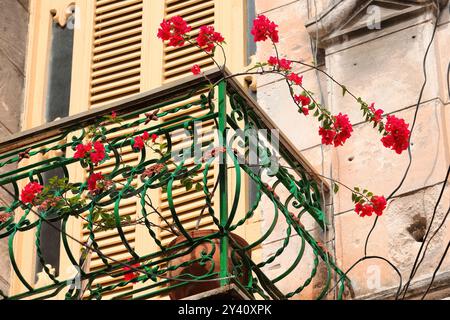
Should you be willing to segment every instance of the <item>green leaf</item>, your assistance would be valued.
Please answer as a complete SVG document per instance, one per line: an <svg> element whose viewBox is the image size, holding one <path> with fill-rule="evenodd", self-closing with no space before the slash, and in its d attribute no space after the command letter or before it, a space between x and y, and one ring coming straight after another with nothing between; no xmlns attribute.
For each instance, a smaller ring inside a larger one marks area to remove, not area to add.
<svg viewBox="0 0 450 320"><path fill-rule="evenodd" d="M339 185L335 183L334 184L334 192L335 194L338 193L339 189Z"/></svg>
<svg viewBox="0 0 450 320"><path fill-rule="evenodd" d="M195 187L195 190L198 191L202 191L203 189L203 187L201 183L197 183Z"/></svg>
<svg viewBox="0 0 450 320"><path fill-rule="evenodd" d="M319 110L316 110L315 114L314 112L314 117L318 117L320 113Z"/></svg>
<svg viewBox="0 0 450 320"><path fill-rule="evenodd" d="M94 211L93 217L92 219L94 223L97 221L100 215L100 213L101 212L97 211L95 213Z"/></svg>
<svg viewBox="0 0 450 320"><path fill-rule="evenodd" d="M193 188L193 184L192 180L187 180L189 181L186 181L184 185L185 185L186 191L188 191L192 189Z"/></svg>

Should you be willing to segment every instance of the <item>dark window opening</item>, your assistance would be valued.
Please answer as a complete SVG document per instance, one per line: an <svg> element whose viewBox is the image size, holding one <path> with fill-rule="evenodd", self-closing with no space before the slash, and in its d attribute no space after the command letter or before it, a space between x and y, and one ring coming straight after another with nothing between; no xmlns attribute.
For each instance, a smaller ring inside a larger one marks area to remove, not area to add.
<svg viewBox="0 0 450 320"><path fill-rule="evenodd" d="M45 118L46 122L51 122L59 118L65 117L69 115L70 96L72 69L73 47L74 33L73 27L74 23L74 14L69 19L66 27L61 27L58 23L52 22L51 37L51 43L49 57L47 88L47 93L45 109ZM59 276L61 234L60 236L61 221L57 222L43 222L40 237L40 246L43 260L55 270L55 275ZM47 172L43 174L44 184L48 183L49 179L56 176L63 179L64 175L63 170L58 168ZM36 262L36 274L42 272L43 266L38 256ZM46 219L51 219L51 216L47 216Z"/></svg>
<svg viewBox="0 0 450 320"><path fill-rule="evenodd" d="M71 28L63 28L57 23L52 23L52 35L48 77L48 85L45 116L47 123L56 120L54 119L65 117L69 115L70 95L71 84L72 66L73 48L74 30ZM74 25L69 23L66 25Z"/></svg>

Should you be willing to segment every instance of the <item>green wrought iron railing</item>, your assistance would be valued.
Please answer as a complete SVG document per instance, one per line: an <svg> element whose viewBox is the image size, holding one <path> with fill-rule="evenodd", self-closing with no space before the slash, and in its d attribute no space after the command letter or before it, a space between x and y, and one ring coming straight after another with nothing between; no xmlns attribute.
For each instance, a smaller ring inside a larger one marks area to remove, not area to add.
<svg viewBox="0 0 450 320"><path fill-rule="evenodd" d="M310 286L314 287L312 298L342 297L347 280L324 245L316 237L327 225L322 197L330 190L281 131L278 137L278 147L274 148L276 127L257 104L228 72L213 70L200 77L192 77L111 105L56 121L41 127L12 136L0 142L0 184L3 195L10 194L10 201L5 201L0 211L6 219L0 222L0 238L8 239L13 278L24 286L22 292L11 296L1 293L5 299L50 299L62 295L67 299L103 299L107 294L109 299L151 299L163 295L181 291L197 293L203 289L234 284L251 299L285 299L295 297ZM79 160L68 155L90 135L91 140L104 141L114 167L107 176L111 181L124 180L122 184L85 199L84 205L62 212L42 211L21 202L20 187L31 181L44 182L44 176L58 169L68 181L74 182L71 192L86 195L87 182L73 181L71 167L80 165ZM210 231L191 231L180 218L173 197L174 184L196 173L200 174L198 190L203 192L205 209L196 219L211 216L214 226ZM59 229L61 244L67 256L78 272L75 278L61 280L50 271L45 260L40 241L42 226L49 223ZM112 206L113 225L129 255L129 260L115 260L108 256L97 242L93 207ZM21 233L34 233L34 251L51 283L39 288L24 276L17 258L16 239ZM133 139L147 131L164 139L158 158L145 148L139 151L139 163L130 166L122 159L121 148L132 147ZM148 231L148 240L157 250L146 255L139 254L128 241L123 229L125 224L141 222ZM154 225L152 218L157 212L150 209L147 200L149 192L162 189L167 195L171 218L161 220L161 226ZM194 154L174 161L175 147L172 134L183 129L190 139L187 150L208 149L208 156ZM214 121L218 145L205 147L195 136L195 124ZM140 205L134 221L123 221L120 214L120 203L134 197ZM258 211L263 222L255 224L257 239L242 239L236 235L254 216ZM84 221L88 230L88 241L83 242L66 228L72 219ZM163 227L174 230L176 240L164 245L158 234ZM88 256L94 253L101 258L102 266L90 271ZM104 125L105 119L114 110L124 121L111 125ZM208 173L216 160L221 160L212 185ZM265 139L254 138L245 133L267 129ZM100 285L95 280L105 276L116 279L115 283ZM268 255L263 250L269 242L278 246ZM72 242L80 242L83 250L74 253ZM188 111L199 107L204 111L198 117ZM146 169L160 165L157 172L145 175ZM161 119L170 115L170 120L152 121L151 117ZM284 271L272 267L279 265L282 258ZM244 208L242 204L248 196L251 203ZM212 83L218 83L217 89L210 90ZM259 249L261 254L257 257L251 253ZM249 163L253 153L256 163ZM215 195L219 203L213 204Z"/></svg>

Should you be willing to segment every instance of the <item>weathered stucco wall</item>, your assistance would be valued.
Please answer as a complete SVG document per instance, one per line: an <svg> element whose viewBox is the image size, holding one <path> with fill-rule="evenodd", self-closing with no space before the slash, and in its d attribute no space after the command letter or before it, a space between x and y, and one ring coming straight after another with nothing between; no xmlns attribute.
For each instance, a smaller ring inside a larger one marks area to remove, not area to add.
<svg viewBox="0 0 450 320"><path fill-rule="evenodd" d="M428 80L419 108L416 125L412 137L412 163L409 174L377 225L368 246L368 255L379 255L388 259L400 269L404 280L408 278L416 254L421 244L418 240L422 228L420 216L429 223L450 162L449 101L446 86L447 67L450 60L450 34L449 9L447 4L438 25L436 38L431 47L426 65ZM263 76L258 79L258 101L292 140L319 172L336 179L351 187L363 186L377 194L389 195L399 184L408 164L407 151L400 156L383 147L379 137L371 125L364 123L357 104L348 95L343 98L342 89L314 70L302 68L305 87L314 92L334 114L341 112L349 114L354 130L352 138L342 148L321 147L317 121L300 115L291 100L285 82L273 77ZM430 9L413 16L400 16L389 24L381 24L380 29L372 30L367 28L355 36L341 38L331 43L319 43L325 54L321 67L350 89L354 93L369 102L373 102L387 113L394 114L412 123L423 80L422 62L433 31L434 14ZM311 48L311 38L305 24L314 22L326 8L340 1L300 0L296 1L282 0L273 1L256 0L258 13L263 13L279 25L281 39L279 49L283 56L311 63L313 59ZM350 193L341 188L340 192L334 196L333 203L335 237L328 233L328 245L336 255L337 260L342 269L346 270L363 255L365 238L373 224L373 218L359 218L353 210ZM386 263L379 260L368 260L355 268L350 274L357 298L386 292L398 284L398 276ZM435 238L415 279L419 280L429 278L443 253L450 237L448 226L444 226ZM450 190L446 190L437 211L435 226L441 221L450 204ZM273 54L269 44L258 45L257 61L265 61ZM441 269L441 277L446 277L450 269L450 257L447 257ZM336 19L342 19L334 28L339 29L349 19L336 14ZM417 221L418 231L409 233L408 228ZM381 16L389 14L388 9L381 8ZM266 251L270 254L270 244L266 244Z"/></svg>
<svg viewBox="0 0 450 320"><path fill-rule="evenodd" d="M0 136L3 138L19 130L20 118L22 113L25 66L26 45L27 39L28 13L28 0L0 0L0 115ZM0 290L6 293L9 286L9 262L7 252L7 244L4 240L0 242ZM8 196L1 189L0 194L0 202Z"/></svg>

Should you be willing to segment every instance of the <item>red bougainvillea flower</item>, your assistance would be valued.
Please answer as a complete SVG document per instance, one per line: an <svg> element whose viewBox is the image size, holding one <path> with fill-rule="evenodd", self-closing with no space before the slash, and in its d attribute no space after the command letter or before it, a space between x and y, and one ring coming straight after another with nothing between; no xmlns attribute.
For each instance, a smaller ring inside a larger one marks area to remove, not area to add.
<svg viewBox="0 0 450 320"><path fill-rule="evenodd" d="M370 203L359 203L361 202L356 203L355 208L355 212L361 217L370 216L374 213L378 216L382 215L387 203L385 198L383 197L385 196L374 196L370 199Z"/></svg>
<svg viewBox="0 0 450 320"><path fill-rule="evenodd" d="M137 272L127 272L132 270L138 267L139 269L140 265L138 262L137 264L133 264L130 268L130 266L127 266L123 267L123 271L129 273L124 274L124 280L127 281L132 281L139 277L139 273Z"/></svg>
<svg viewBox="0 0 450 320"><path fill-rule="evenodd" d="M260 15L253 21L253 27L251 33L254 37L254 42L264 41L269 38L275 43L279 43L279 37L277 27L278 29L278 25L271 21L264 15Z"/></svg>
<svg viewBox="0 0 450 320"><path fill-rule="evenodd" d="M145 144L144 145L144 141L142 137L141 136L137 136L134 140L133 148L141 150L143 149Z"/></svg>
<svg viewBox="0 0 450 320"><path fill-rule="evenodd" d="M279 63L278 59L276 58L278 57L272 56L270 58L269 56L268 63L269 65L273 66L277 66Z"/></svg>
<svg viewBox="0 0 450 320"><path fill-rule="evenodd" d="M281 69L286 70L290 70L292 67L292 61L288 60L283 58L279 60L279 65Z"/></svg>
<svg viewBox="0 0 450 320"><path fill-rule="evenodd" d="M99 173L92 173L88 179L88 190L92 193L96 193L101 190L102 190L104 186L101 182L105 179L101 172Z"/></svg>
<svg viewBox="0 0 450 320"><path fill-rule="evenodd" d="M271 56L268 61L268 64L272 66L277 66L282 70L288 71L292 69L292 61L285 59L286 58L278 59L277 57L273 56Z"/></svg>
<svg viewBox="0 0 450 320"><path fill-rule="evenodd" d="M334 127L337 134L336 135L334 139L334 143L335 147L343 145L347 139L351 137L351 133L353 132L353 129L351 124L347 115L342 115L344 114L340 113L335 117Z"/></svg>
<svg viewBox="0 0 450 320"><path fill-rule="evenodd" d="M93 144L94 151L90 153L90 158L93 164L97 164L103 160L105 158L106 154L104 145L101 142L97 141Z"/></svg>
<svg viewBox="0 0 450 320"><path fill-rule="evenodd" d="M114 119L116 119L117 115L117 114L114 110L111 114L111 118Z"/></svg>
<svg viewBox="0 0 450 320"><path fill-rule="evenodd" d="M302 107L301 112L302 110L302 112L305 116L309 115L309 109L306 107Z"/></svg>
<svg viewBox="0 0 450 320"><path fill-rule="evenodd" d="M146 131L140 136L138 136L134 138L134 143L133 148L141 150L144 148L145 144L146 141L150 139L150 136L148 132ZM153 136L155 135L152 135L152 142L153 140ZM155 139L156 141L156 138Z"/></svg>
<svg viewBox="0 0 450 320"><path fill-rule="evenodd" d="M327 129L323 128L319 128L319 133L322 137L322 144L329 145L334 144L335 147L342 146L348 138L350 138L353 131L352 126L347 115L342 115L344 114L340 113L336 116L334 116L334 121L333 128Z"/></svg>
<svg viewBox="0 0 450 320"><path fill-rule="evenodd" d="M311 100L307 95L303 95L303 94L301 95L295 95L294 98L297 103L302 106L306 106L310 105L311 101Z"/></svg>
<svg viewBox="0 0 450 320"><path fill-rule="evenodd" d="M384 209L385 209L387 204L386 200L384 196L373 196L371 199L373 210L378 216L381 216L383 213Z"/></svg>
<svg viewBox="0 0 450 320"><path fill-rule="evenodd" d="M36 182L29 182L24 188L21 193L21 201L25 204L32 203L38 194L43 190L43 186Z"/></svg>
<svg viewBox="0 0 450 320"><path fill-rule="evenodd" d="M93 144L90 142L84 145L80 144L76 146L76 151L74 155L75 160L76 159L86 159L88 155L90 159L93 164L97 164L103 160L106 156L105 148L104 146L101 142L97 141Z"/></svg>
<svg viewBox="0 0 450 320"><path fill-rule="evenodd" d="M410 131L408 128L410 126L402 119L400 119L393 115L387 115L387 122L385 128L387 134L381 140L384 146L387 148L393 149L397 154L401 154L405 150L407 150L409 145Z"/></svg>
<svg viewBox="0 0 450 320"><path fill-rule="evenodd" d="M379 109L375 109L375 104L373 103L369 106L369 110L373 113L371 120L372 121L377 124L382 120L382 116L384 112L383 110Z"/></svg>
<svg viewBox="0 0 450 320"><path fill-rule="evenodd" d="M76 151L74 155L74 158L77 159L82 159L86 157L86 154L90 152L92 148L92 143L87 143L86 145L80 144L76 146Z"/></svg>
<svg viewBox="0 0 450 320"><path fill-rule="evenodd" d="M201 28L200 26L199 34L197 38L197 43L200 47L204 48L205 51L210 52L214 49L216 43L223 43L224 39L222 35L218 32L216 32L213 26L202 26Z"/></svg>
<svg viewBox="0 0 450 320"><path fill-rule="evenodd" d="M369 204L365 204L357 203L355 206L355 211L360 217L371 216L372 216L373 211L373 207Z"/></svg>
<svg viewBox="0 0 450 320"><path fill-rule="evenodd" d="M158 135L156 134L152 134L151 136L151 140L154 144L158 138Z"/></svg>
<svg viewBox="0 0 450 320"><path fill-rule="evenodd" d="M303 81L303 76L299 76L298 74L294 73L290 73L287 78L288 80L293 82L295 84L301 86Z"/></svg>
<svg viewBox="0 0 450 320"><path fill-rule="evenodd" d="M326 129L322 127L320 127L319 130L319 134L322 138L322 144L329 145L331 145L333 142L336 135L336 132L332 129Z"/></svg>
<svg viewBox="0 0 450 320"><path fill-rule="evenodd" d="M185 44L185 40L184 36L192 29L182 17L178 16L174 16L168 20L164 20L160 25L157 36L164 41L169 40L169 46L180 47Z"/></svg>
<svg viewBox="0 0 450 320"><path fill-rule="evenodd" d="M195 64L197 65L192 66L191 71L194 75L199 75L201 72L201 67L200 69L199 65Z"/></svg>

